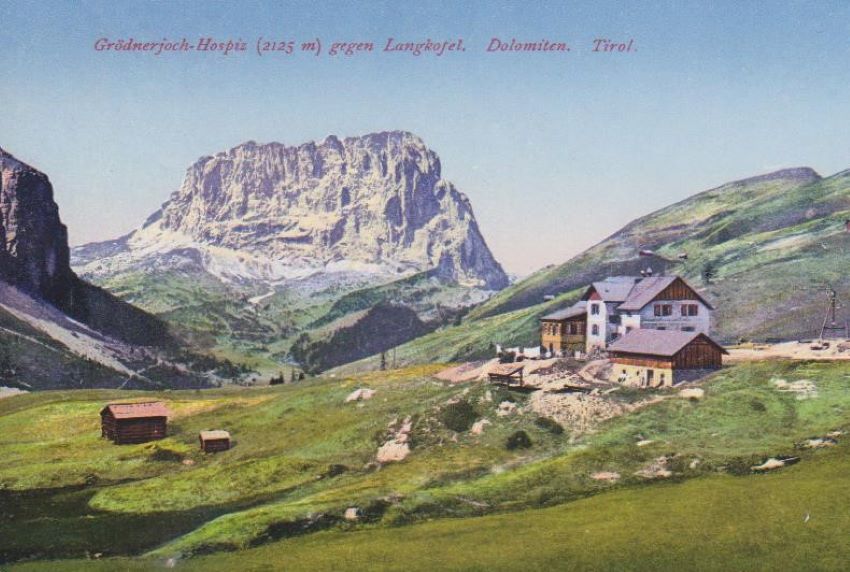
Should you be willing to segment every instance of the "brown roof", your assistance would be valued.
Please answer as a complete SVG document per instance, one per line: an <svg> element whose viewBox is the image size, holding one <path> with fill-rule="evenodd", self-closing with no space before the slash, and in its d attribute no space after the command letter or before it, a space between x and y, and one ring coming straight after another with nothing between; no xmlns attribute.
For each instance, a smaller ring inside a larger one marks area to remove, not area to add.
<svg viewBox="0 0 850 572"><path fill-rule="evenodd" d="M109 404L100 412L103 414L108 411L117 419L142 418L168 417L169 411L163 402L142 402L140 403L115 403Z"/></svg>
<svg viewBox="0 0 850 572"><path fill-rule="evenodd" d="M686 287L692 291L697 298L705 304L708 308L713 309L711 305L689 284L685 280L678 276L659 276L645 278L636 283L624 301L617 309L628 311L639 311L644 307L651 302L665 289L677 280L680 280Z"/></svg>
<svg viewBox="0 0 850 572"><path fill-rule="evenodd" d="M226 431L222 430L205 430L200 432L199 436L202 441L227 439L230 440L230 433Z"/></svg>
<svg viewBox="0 0 850 572"><path fill-rule="evenodd" d="M586 316L586 304L583 300L570 307L551 313L540 318L541 320L552 321L558 321L580 316Z"/></svg>
<svg viewBox="0 0 850 572"><path fill-rule="evenodd" d="M628 276L618 276L616 277L609 277L602 281L593 282L591 286L586 291L582 298L585 300L589 299L592 291L595 291L603 301L616 303L625 301L635 284L641 278Z"/></svg>
<svg viewBox="0 0 850 572"><path fill-rule="evenodd" d="M696 332L690 332L646 329L637 329L625 335L611 344L608 348L608 352L619 353L649 355L668 357L672 357L686 346L698 338L703 338L715 346L724 354L729 353L722 347L704 334Z"/></svg>
<svg viewBox="0 0 850 572"><path fill-rule="evenodd" d="M493 374L503 376L510 376L520 372L524 369L524 364L509 363L511 364L496 364L492 366L488 369L488 374Z"/></svg>

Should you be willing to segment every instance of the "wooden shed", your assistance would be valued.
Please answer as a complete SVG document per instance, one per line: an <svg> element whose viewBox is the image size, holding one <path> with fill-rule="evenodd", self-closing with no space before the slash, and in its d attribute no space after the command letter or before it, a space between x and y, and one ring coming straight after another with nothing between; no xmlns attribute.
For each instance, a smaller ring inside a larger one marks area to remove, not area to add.
<svg viewBox="0 0 850 572"><path fill-rule="evenodd" d="M630 332L610 345L608 350L612 365L611 377L619 381L646 387L654 387L667 386L699 376L703 370L712 370L722 367L722 355L729 353L704 333L645 329Z"/></svg>
<svg viewBox="0 0 850 572"><path fill-rule="evenodd" d="M488 371L488 377L489 381L510 385L516 381L520 387L523 385L523 378L524 364L520 363L510 363L508 364L498 364L491 367Z"/></svg>
<svg viewBox="0 0 850 572"><path fill-rule="evenodd" d="M141 403L117 403L109 404L101 410L102 435L117 444L129 444L142 443L165 438L167 430L167 422L169 411L163 402L143 402Z"/></svg>
<svg viewBox="0 0 850 572"><path fill-rule="evenodd" d="M199 438L201 450L207 453L225 451L231 447L231 437L229 432L222 430L206 430L199 433Z"/></svg>

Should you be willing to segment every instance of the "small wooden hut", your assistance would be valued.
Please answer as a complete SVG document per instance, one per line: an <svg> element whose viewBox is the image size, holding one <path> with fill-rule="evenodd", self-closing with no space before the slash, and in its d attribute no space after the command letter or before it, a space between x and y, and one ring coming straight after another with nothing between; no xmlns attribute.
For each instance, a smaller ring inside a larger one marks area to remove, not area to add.
<svg viewBox="0 0 850 572"><path fill-rule="evenodd" d="M102 435L117 444L135 444L165 438L167 430L167 422L169 411L163 402L143 402L141 403L115 403L109 404L101 410Z"/></svg>
<svg viewBox="0 0 850 572"><path fill-rule="evenodd" d="M510 385L517 382L519 386L523 386L523 378L524 364L520 363L510 363L508 364L498 364L491 367L488 371L488 381Z"/></svg>
<svg viewBox="0 0 850 572"><path fill-rule="evenodd" d="M211 453L225 451L231 447L231 437L229 432L222 430L206 430L200 432L199 437L200 445L202 452Z"/></svg>

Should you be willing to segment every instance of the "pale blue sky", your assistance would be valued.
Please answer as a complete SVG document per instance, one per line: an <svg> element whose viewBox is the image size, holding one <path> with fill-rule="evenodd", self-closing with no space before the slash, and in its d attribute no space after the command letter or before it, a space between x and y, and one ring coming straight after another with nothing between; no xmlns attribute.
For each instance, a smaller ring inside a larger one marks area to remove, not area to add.
<svg viewBox="0 0 850 572"><path fill-rule="evenodd" d="M415 132L441 156L445 176L469 196L489 245L508 270L523 274L546 264L561 262L640 215L717 184L787 166L810 165L825 175L850 167L850 2L653 2L604 3L410 2L243 3L1 2L0 13L0 146L49 174L73 243L112 238L136 227L179 186L186 168L196 159L251 139L296 144L333 134L348 136L394 128ZM255 56L104 54L91 49L97 38L190 39L206 36L244 39L251 48L258 37L303 40L311 38L374 41L380 48L390 36L403 40L463 38L468 51L441 57L375 53L353 58ZM485 47L492 37L568 41L570 54L486 54ZM589 52L596 37L635 39L637 53L606 55Z"/></svg>

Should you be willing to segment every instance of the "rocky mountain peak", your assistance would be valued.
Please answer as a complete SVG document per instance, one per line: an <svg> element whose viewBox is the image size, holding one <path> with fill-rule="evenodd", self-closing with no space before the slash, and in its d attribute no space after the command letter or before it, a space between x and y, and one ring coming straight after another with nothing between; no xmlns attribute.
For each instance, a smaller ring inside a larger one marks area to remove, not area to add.
<svg viewBox="0 0 850 572"><path fill-rule="evenodd" d="M73 274L70 268L67 231L59 216L58 207L53 198L53 188L47 176L0 149L0 278L23 288L55 303L64 303Z"/></svg>
<svg viewBox="0 0 850 572"><path fill-rule="evenodd" d="M509 282L500 265L494 259L478 229L468 198L442 177L439 157L418 137L402 130L343 138L331 135L320 141L289 146L277 142L261 144L251 140L214 155L202 157L188 169L182 185L130 240L129 245L173 241L175 236L186 237L198 244L265 257L285 266L324 265L367 265L402 272L438 269L448 277L491 289L503 288Z"/></svg>

